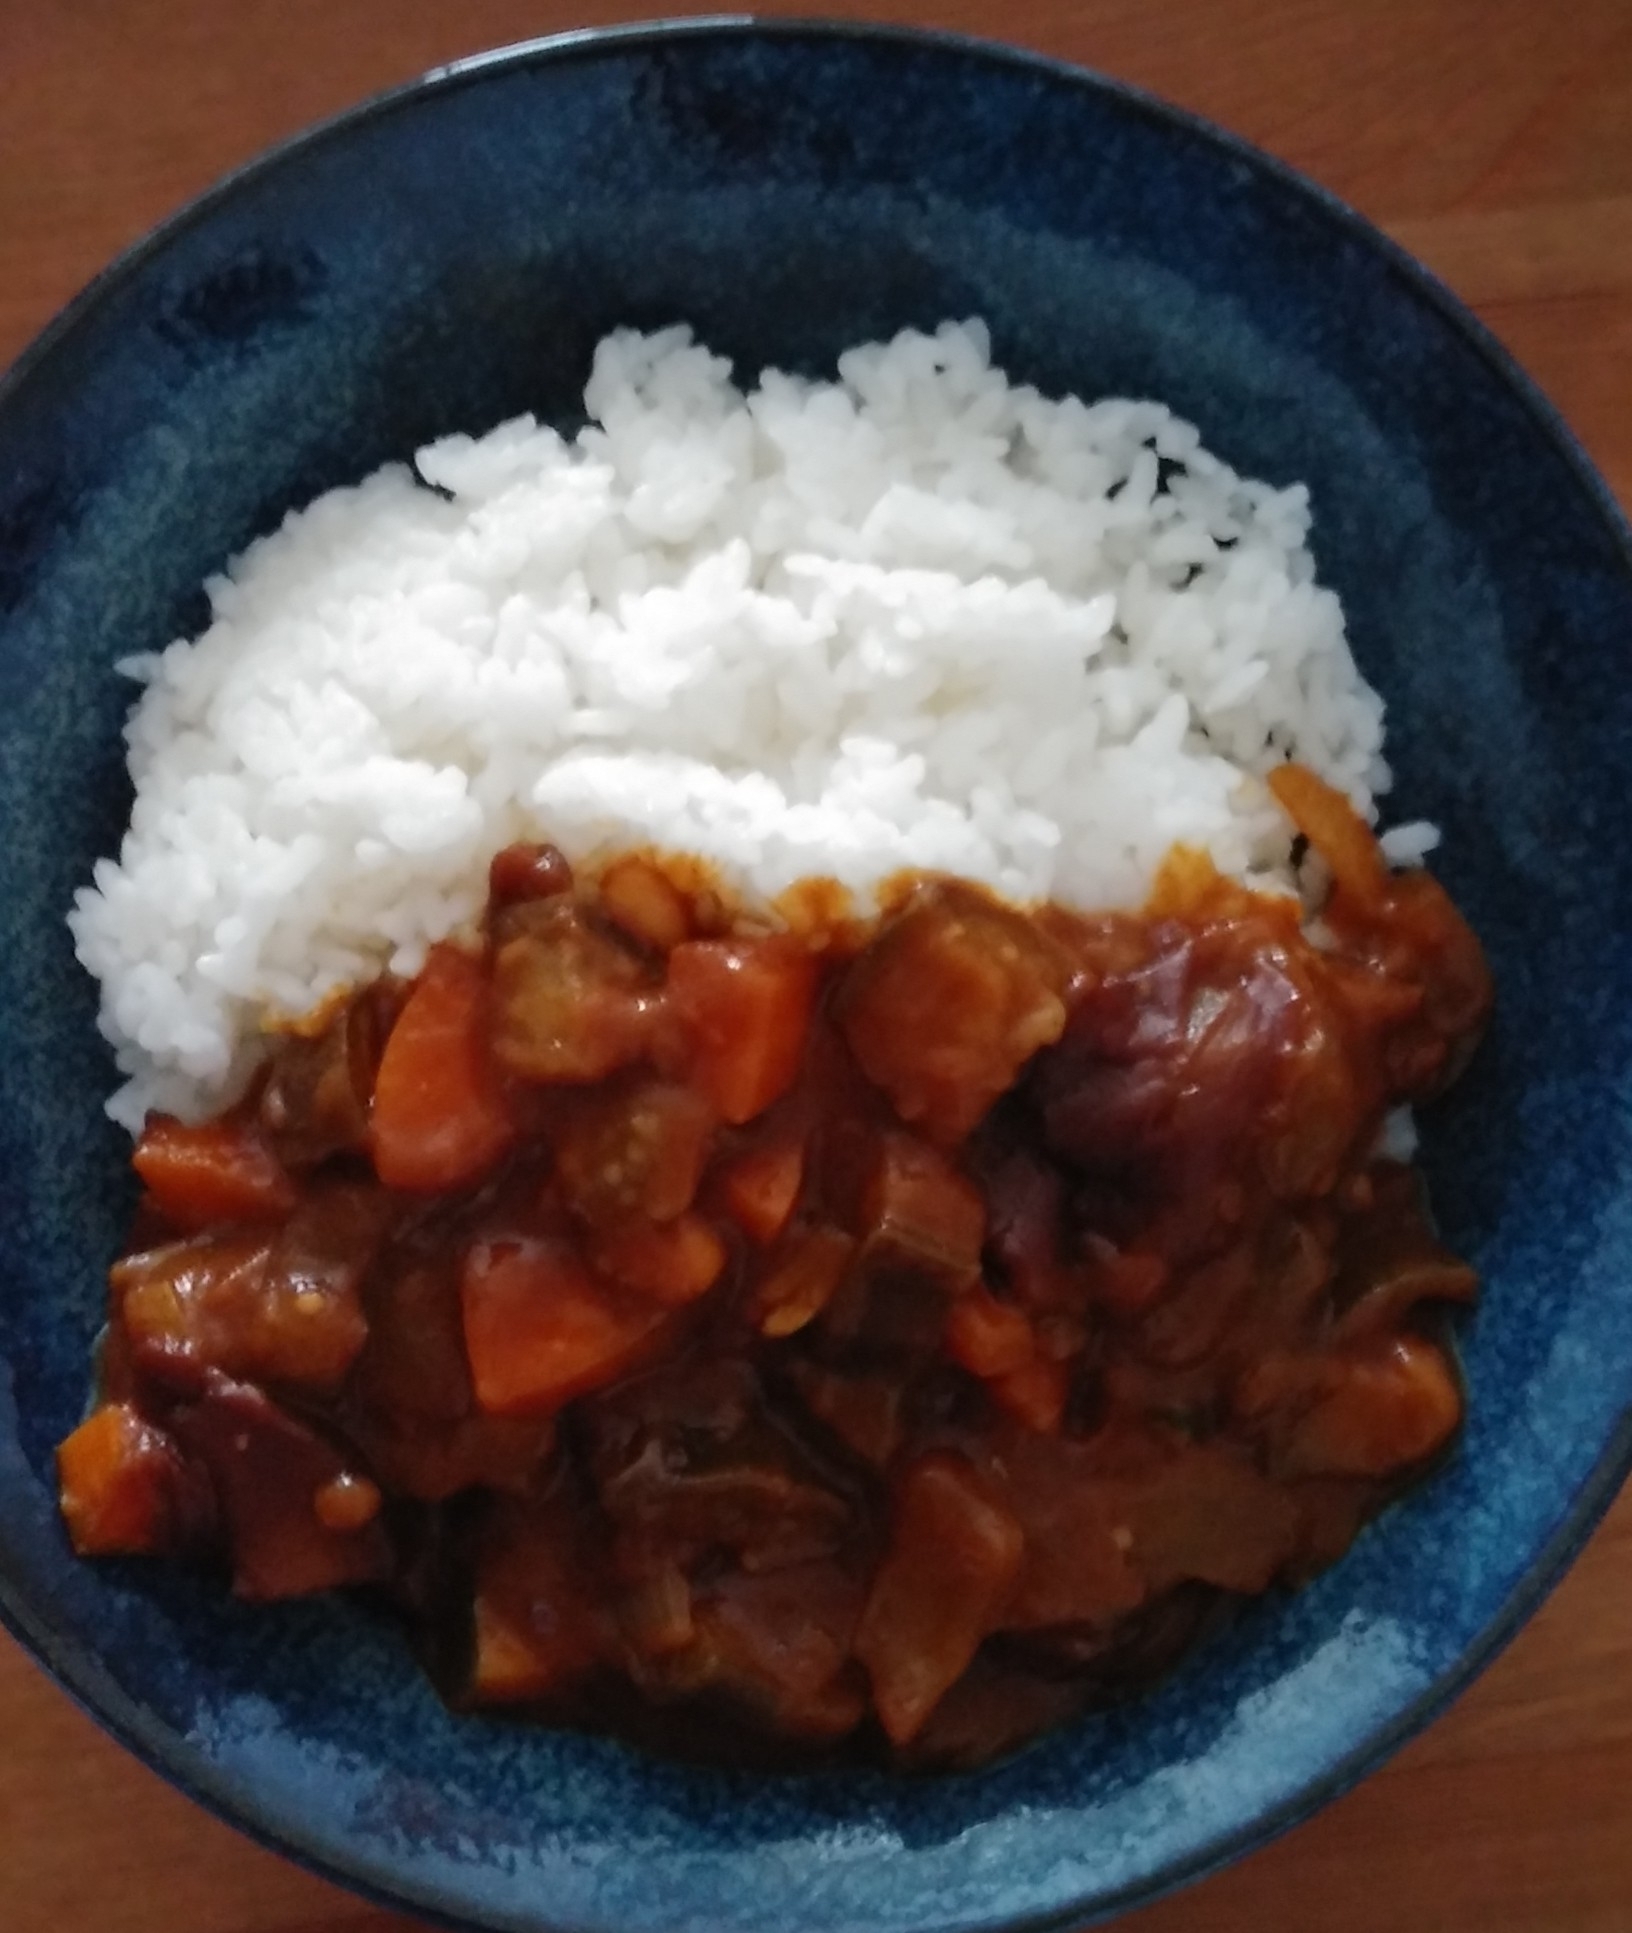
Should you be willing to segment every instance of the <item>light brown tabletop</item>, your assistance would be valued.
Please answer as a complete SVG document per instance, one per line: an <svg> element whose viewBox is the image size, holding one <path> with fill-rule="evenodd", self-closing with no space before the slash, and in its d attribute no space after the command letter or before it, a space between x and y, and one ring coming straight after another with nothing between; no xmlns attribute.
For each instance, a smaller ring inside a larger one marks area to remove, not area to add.
<svg viewBox="0 0 1632 1933"><path fill-rule="evenodd" d="M1559 405L1624 501L1632 504L1632 6L1621 0L882 0L874 7L796 0L765 12L877 15L1000 36L1125 77L1229 126L1324 182L1413 249L1473 305ZM1632 1927L1632 1499L1624 1498L1566 1582L1510 1650L1445 1718L1359 1789L1268 1849L1123 1924L1143 1933L1627 1933ZM215 177L290 131L453 56L574 25L640 16L639 6L563 0L0 0L0 366L110 257ZM103 1736L10 1642L0 1638L0 1924L11 1933L384 1933L416 1924L373 1909L244 1840L194 1807Z"/></svg>

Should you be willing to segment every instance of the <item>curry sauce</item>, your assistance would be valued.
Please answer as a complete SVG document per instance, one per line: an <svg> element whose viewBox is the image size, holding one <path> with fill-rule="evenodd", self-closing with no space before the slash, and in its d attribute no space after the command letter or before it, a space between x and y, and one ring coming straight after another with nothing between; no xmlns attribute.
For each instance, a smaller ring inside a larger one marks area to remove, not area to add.
<svg viewBox="0 0 1632 1933"><path fill-rule="evenodd" d="M1413 1170L1379 1151L1389 1111L1437 1094L1465 1065L1491 1000L1479 945L1432 878L1388 870L1369 831L1320 780L1287 766L1273 784L1331 881L1315 919L1290 895L1251 892L1177 850L1139 914L1016 908L954 879L916 880L871 924L835 913L778 931L737 918L695 873L636 854L585 882L547 845L499 853L480 934L435 948L417 979L364 987L276 1045L241 1103L199 1127L151 1116L133 1157L145 1191L127 1252L115 1263L99 1405L60 1450L63 1510L78 1548L214 1560L251 1600L363 1584L402 1612L450 1702L630 1735L664 1751L763 1765L862 1755L916 1768L975 1765L1155 1676L1239 1601L1317 1572L1453 1438L1464 1400L1436 1312L1474 1297L1475 1275L1434 1236Z"/></svg>

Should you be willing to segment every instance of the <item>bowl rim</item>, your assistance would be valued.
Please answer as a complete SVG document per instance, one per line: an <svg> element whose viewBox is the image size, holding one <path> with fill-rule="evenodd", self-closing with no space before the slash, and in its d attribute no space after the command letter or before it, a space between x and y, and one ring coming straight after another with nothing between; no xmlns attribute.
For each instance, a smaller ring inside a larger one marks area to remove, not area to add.
<svg viewBox="0 0 1632 1933"><path fill-rule="evenodd" d="M1501 341L1436 274L1331 189L1229 129L1131 82L1058 56L955 30L873 20L724 13L639 19L524 39L440 64L289 134L230 169L116 254L0 371L0 413L55 351L177 238L210 217L241 190L356 128L500 74L668 43L764 39L878 43L953 55L977 65L1027 72L1104 98L1203 145L1306 204L1370 253L1477 354L1551 442L1632 575L1632 521L1561 412ZM1449 1668L1297 1793L1248 1822L1218 1834L1155 1874L1016 1920L974 1919L935 1933L1070 1933L1164 1898L1271 1842L1359 1783L1443 1713L1501 1654L1564 1576L1632 1473L1631 1399L1570 1503L1492 1620ZM360 1873L313 1839L257 1816L251 1798L106 1673L90 1650L58 1636L5 1574L0 1573L0 1624L102 1730L187 1797L247 1838L365 1899L464 1933L506 1926L518 1933L569 1933L564 1921L484 1917L441 1884L394 1883ZM580 1922L570 1933L617 1933L607 1922Z"/></svg>

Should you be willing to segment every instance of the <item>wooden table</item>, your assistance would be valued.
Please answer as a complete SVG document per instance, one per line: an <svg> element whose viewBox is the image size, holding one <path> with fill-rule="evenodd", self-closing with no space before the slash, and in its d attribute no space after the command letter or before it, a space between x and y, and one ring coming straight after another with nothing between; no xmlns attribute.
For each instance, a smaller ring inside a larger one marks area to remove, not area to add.
<svg viewBox="0 0 1632 1933"><path fill-rule="evenodd" d="M1632 502L1632 6L1621 0L1073 0L888 0L869 10L843 0L795 1L765 11L876 14L1004 36L1130 79L1228 125L1326 183L1406 243L1472 303L1561 406L1625 503ZM1632 1926L1632 1534L1632 1498L1624 1498L1567 1582L1512 1649L1450 1715L1356 1792L1265 1852L1125 1923L1141 1933L1209 1933L1626 1933ZM113 254L222 172L286 133L449 57L559 28L640 14L611 0L189 0L0 0L0 366ZM16 1933L363 1933L410 1929L252 1845L202 1813L113 1745L11 1645L0 1638L0 1923Z"/></svg>

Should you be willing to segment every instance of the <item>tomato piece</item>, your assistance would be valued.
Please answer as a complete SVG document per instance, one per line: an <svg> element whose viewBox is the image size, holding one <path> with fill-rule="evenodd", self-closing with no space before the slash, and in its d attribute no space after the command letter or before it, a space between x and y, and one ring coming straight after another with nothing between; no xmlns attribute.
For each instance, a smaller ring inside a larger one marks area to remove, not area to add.
<svg viewBox="0 0 1632 1933"><path fill-rule="evenodd" d="M856 1635L855 1651L870 1673L879 1717L890 1740L899 1744L914 1736L939 1701L968 1666L983 1638L996 1627L1019 1572L1025 1539L1018 1521L986 1488L967 1461L948 1453L932 1453L917 1460L904 1475L897 1493L890 1548L876 1576Z"/></svg>
<svg viewBox="0 0 1632 1933"><path fill-rule="evenodd" d="M726 1263L726 1247L720 1236L704 1218L688 1212L667 1223L628 1223L604 1236L596 1247L595 1261L603 1273L644 1295L673 1308L695 1300L710 1290Z"/></svg>
<svg viewBox="0 0 1632 1933"><path fill-rule="evenodd" d="M371 1128L375 1168L387 1187L435 1192L465 1186L486 1173L510 1145L514 1130L488 1052L486 1034L487 986L481 963L454 945L434 946L385 1047L375 1087Z"/></svg>
<svg viewBox="0 0 1632 1933"><path fill-rule="evenodd" d="M770 1244L783 1232L798 1201L804 1170L804 1149L793 1142L748 1150L734 1159L722 1173L720 1183L724 1207L746 1234L757 1243Z"/></svg>
<svg viewBox="0 0 1632 1933"><path fill-rule="evenodd" d="M57 1454L61 1507L74 1547L81 1555L144 1554L167 1550L173 1541L175 1487L181 1472L177 1448L166 1434L143 1420L128 1404L104 1404L82 1423L61 1445Z"/></svg>
<svg viewBox="0 0 1632 1933"><path fill-rule="evenodd" d="M558 1244L519 1239L477 1242L466 1254L461 1276L463 1324L475 1396L480 1409L499 1416L553 1411L578 1394L611 1381L633 1362L664 1322L664 1310L623 1300L610 1286L598 1282L575 1256Z"/></svg>
<svg viewBox="0 0 1632 1933"><path fill-rule="evenodd" d="M180 1230L195 1231L219 1222L275 1218L292 1210L297 1194L289 1176L265 1142L254 1119L238 1113L191 1127L165 1114L153 1114L146 1122L133 1157L133 1166L163 1216Z"/></svg>
<svg viewBox="0 0 1632 1933"><path fill-rule="evenodd" d="M694 1045L696 1078L723 1120L735 1125L755 1118L790 1087L799 1072L815 999L818 965L809 951L791 939L774 937L685 942L669 955L669 989L674 1012L689 1032Z"/></svg>

